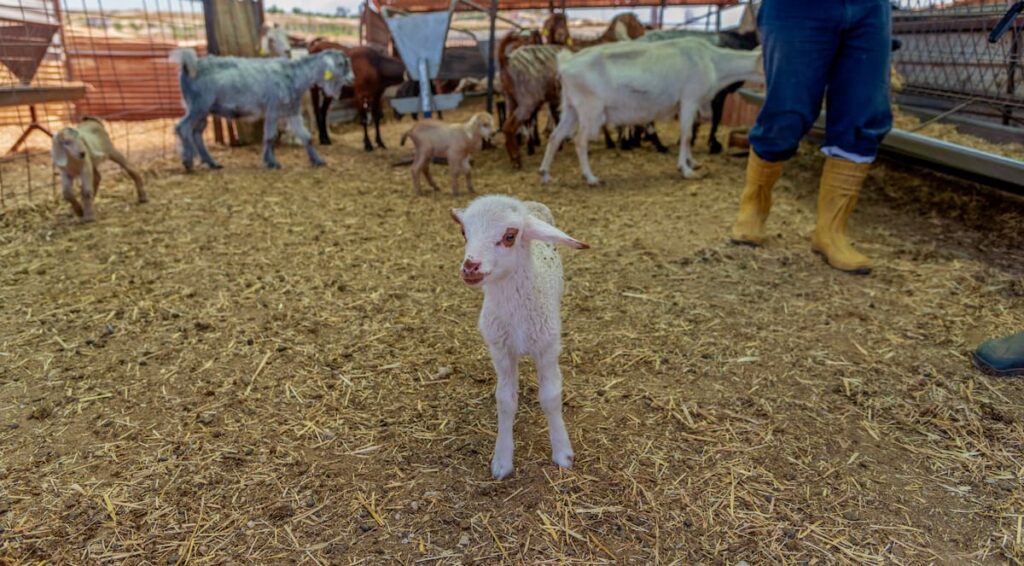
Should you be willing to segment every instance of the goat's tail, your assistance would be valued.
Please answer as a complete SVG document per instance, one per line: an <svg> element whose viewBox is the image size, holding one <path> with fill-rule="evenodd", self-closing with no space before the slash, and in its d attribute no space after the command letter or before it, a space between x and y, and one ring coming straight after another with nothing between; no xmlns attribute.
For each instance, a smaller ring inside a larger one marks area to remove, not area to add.
<svg viewBox="0 0 1024 566"><path fill-rule="evenodd" d="M172 51L169 58L172 62L179 64L189 77L194 79L198 71L198 64L199 58L194 48L180 48Z"/></svg>

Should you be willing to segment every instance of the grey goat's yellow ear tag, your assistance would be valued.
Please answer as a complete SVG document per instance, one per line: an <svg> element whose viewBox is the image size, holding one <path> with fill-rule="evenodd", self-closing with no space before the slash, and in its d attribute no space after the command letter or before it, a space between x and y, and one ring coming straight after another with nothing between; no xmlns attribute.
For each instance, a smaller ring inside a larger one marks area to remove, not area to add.
<svg viewBox="0 0 1024 566"><path fill-rule="evenodd" d="M324 79L329 81L333 78L333 74L331 70L326 70L323 75Z"/></svg>

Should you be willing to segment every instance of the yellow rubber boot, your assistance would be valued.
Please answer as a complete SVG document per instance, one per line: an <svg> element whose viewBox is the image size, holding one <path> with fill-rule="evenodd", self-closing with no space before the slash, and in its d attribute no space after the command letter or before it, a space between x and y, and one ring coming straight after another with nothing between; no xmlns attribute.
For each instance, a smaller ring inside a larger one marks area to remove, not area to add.
<svg viewBox="0 0 1024 566"><path fill-rule="evenodd" d="M829 265L836 269L856 274L868 274L871 270L871 262L867 257L853 249L846 237L846 228L848 220L854 209L865 178L870 167L870 163L856 163L846 160L827 156L820 182L816 226L812 239L812 249L824 256Z"/></svg>
<svg viewBox="0 0 1024 566"><path fill-rule="evenodd" d="M783 162L769 162L762 159L751 149L748 159L745 188L741 196L738 216L732 230L732 243L756 246L761 245L765 239L765 232L764 225L771 208L771 191L782 172Z"/></svg>

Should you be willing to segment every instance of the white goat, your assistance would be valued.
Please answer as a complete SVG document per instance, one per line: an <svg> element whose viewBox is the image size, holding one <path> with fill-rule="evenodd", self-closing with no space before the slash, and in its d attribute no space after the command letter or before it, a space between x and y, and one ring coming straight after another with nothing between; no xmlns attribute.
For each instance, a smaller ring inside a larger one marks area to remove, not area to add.
<svg viewBox="0 0 1024 566"><path fill-rule="evenodd" d="M483 287L484 298L479 320L479 329L488 346L497 377L496 399L498 414L498 431L491 467L493 478L502 479L513 471L513 425L518 404L518 360L526 354L533 358L538 372L540 404L547 419L554 463L564 468L571 468L574 455L562 414L562 378L559 366L561 324L560 303L563 290L563 272L559 254L552 244L561 244L577 249L587 249L588 245L574 239L555 227L552 215L545 205L534 202L523 202L510 197L492 195L477 198L466 209L452 209L452 216L461 226L466 242L464 259L461 266L461 276L466 285Z"/></svg>
<svg viewBox="0 0 1024 566"><path fill-rule="evenodd" d="M681 131L678 165L685 178L693 178L695 163L690 153L689 139L698 110L709 109L711 99L725 86L737 81L762 79L761 51L740 51L716 47L704 39L686 37L653 43L631 42L613 43L595 47L573 54L563 50L558 56L558 68L561 82L562 118L548 142L540 171L543 182L548 182L550 166L561 143L576 129L575 145L583 175L590 185L599 183L589 164L587 143L606 125L626 125L643 124L670 117L678 111Z"/></svg>

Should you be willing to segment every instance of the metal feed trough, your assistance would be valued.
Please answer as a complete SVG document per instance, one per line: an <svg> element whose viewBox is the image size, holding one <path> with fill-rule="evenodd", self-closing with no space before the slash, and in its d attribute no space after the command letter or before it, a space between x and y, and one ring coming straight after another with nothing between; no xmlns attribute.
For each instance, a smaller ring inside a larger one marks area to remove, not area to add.
<svg viewBox="0 0 1024 566"><path fill-rule="evenodd" d="M420 93L418 97L393 98L390 103L394 109L402 114L420 112L427 118L431 117L432 111L450 110L458 106L462 99L462 93L431 95L430 80L436 78L440 69L450 22L457 0L452 0L447 11L412 14L398 14L386 8L382 8L382 14L402 59L411 78L420 84Z"/></svg>

